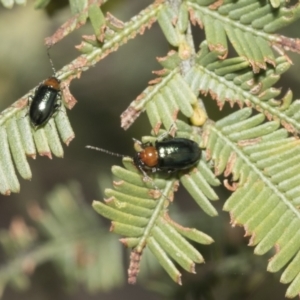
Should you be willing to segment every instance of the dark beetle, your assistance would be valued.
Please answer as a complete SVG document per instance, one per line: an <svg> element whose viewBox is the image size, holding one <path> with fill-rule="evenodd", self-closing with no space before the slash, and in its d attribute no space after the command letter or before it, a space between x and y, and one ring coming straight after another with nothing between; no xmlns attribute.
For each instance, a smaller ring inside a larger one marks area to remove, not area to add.
<svg viewBox="0 0 300 300"><path fill-rule="evenodd" d="M142 143L136 140L135 141L138 145L139 150L132 159L137 168L145 174L147 172L155 172L160 171L167 172L171 172L188 169L194 166L201 158L201 151L198 144L190 139L182 138L165 138L163 139L159 139L154 143ZM105 149L92 146L85 146L87 148L103 152L118 157L128 157L128 156L112 152Z"/></svg>
<svg viewBox="0 0 300 300"><path fill-rule="evenodd" d="M201 151L198 144L191 140L184 138L166 138L160 141L156 141L154 145L151 143L141 144L142 150L137 153L134 157L134 162L137 167L146 172L152 172L161 171L170 172L187 169L195 165L199 160L201 156Z"/></svg>
<svg viewBox="0 0 300 300"><path fill-rule="evenodd" d="M34 95L31 100L30 106L29 113L30 120L33 126L36 127L42 126L51 118L53 114L60 106L58 100L60 97L60 80L53 76L47 79L42 83L38 87Z"/></svg>

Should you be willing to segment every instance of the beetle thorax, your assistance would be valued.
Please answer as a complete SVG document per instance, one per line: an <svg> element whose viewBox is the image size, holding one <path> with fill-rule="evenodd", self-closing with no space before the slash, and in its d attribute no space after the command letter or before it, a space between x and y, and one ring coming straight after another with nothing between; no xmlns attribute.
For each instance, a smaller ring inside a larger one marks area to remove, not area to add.
<svg viewBox="0 0 300 300"><path fill-rule="evenodd" d="M59 80L55 77L51 77L47 79L46 79L43 84L54 89L58 91L60 90L60 80Z"/></svg>

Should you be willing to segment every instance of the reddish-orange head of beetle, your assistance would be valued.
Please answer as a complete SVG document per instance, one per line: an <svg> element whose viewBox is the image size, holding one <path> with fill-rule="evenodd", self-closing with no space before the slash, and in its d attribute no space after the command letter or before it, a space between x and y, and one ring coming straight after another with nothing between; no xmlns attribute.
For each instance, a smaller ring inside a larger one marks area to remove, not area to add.
<svg viewBox="0 0 300 300"><path fill-rule="evenodd" d="M144 148L139 154L140 159L145 165L149 167L153 167L157 165L158 163L158 153L155 147L151 146L147 146L149 147Z"/></svg>
<svg viewBox="0 0 300 300"><path fill-rule="evenodd" d="M59 91L60 89L60 80L59 80L55 77L50 77L44 81L44 85L45 85Z"/></svg>

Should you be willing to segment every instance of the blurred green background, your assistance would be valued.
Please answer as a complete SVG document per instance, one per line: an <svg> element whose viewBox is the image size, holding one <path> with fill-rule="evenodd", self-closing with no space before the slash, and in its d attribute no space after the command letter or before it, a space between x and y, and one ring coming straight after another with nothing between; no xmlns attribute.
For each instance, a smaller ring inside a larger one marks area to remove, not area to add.
<svg viewBox="0 0 300 300"><path fill-rule="evenodd" d="M22 215L27 221L26 206L32 201L38 201L43 208L46 195L52 191L58 184L65 184L72 180L79 182L88 206L95 199L102 200L98 182L99 175L107 181L110 177L110 167L114 164L120 165L121 161L117 158L85 149L85 145L94 145L119 153L133 155L132 137L139 138L150 133L150 128L146 116L142 115L129 130L125 131L120 128L120 115L127 107L145 88L149 80L155 78L150 71L161 69L155 58L159 56L165 56L170 49L158 25L154 24L152 28L120 48L88 71L83 73L80 80L74 80L71 85L71 90L78 103L68 114L76 136L69 146L65 148L65 159L39 157L35 160L29 159L33 175L32 181L21 180L21 193L7 197L1 196L0 224L2 229L7 229L15 216ZM271 253L262 258L253 255L253 249L247 246L248 238L243 238L244 232L242 228L231 228L228 214L222 211L222 204L228 195L225 190L219 189L220 200L216 205L220 216L214 219L207 216L196 206L192 198L181 188L175 198L175 202L170 207L171 214L179 223L202 230L214 238L215 242L212 246L201 246L200 250L207 263L196 267L197 275L183 271L183 286L179 287L171 281L160 267L142 277L135 286L129 286L125 281L123 286L107 292L90 294L79 284L73 292L67 290L58 270L48 263L38 268L32 278L32 288L21 293L9 288L4 291L3 299L11 300L18 299L44 300L51 299L83 300L98 299L108 300L117 299L147 300L162 299L233 299L270 299L277 300L284 298L286 287L279 283L279 274L271 274L266 272L267 259L271 257ZM32 0L24 7L16 6L10 10L0 7L0 110L2 111L40 82L52 74L44 43L44 38L53 34L58 27L70 17L70 13L67 1L52 1L47 10L34 10ZM79 55L74 46L80 44L82 34L92 34L92 28L87 24L53 47L50 52L57 71ZM102 7L125 22L153 2L146 0L124 2L120 0L107 3ZM279 83L284 92L289 88L293 89L295 98L299 98L299 56L290 54L295 64ZM211 100L208 109L211 118L215 120L221 116L215 103ZM295 38L299 32L297 23L281 33ZM203 32L193 27L196 47L204 39ZM126 275L129 253L123 250L124 270L119 270ZM104 222L108 231L110 222ZM226 104L224 114L230 110ZM1 264L6 263L2 255ZM99 185L105 186L104 182Z"/></svg>

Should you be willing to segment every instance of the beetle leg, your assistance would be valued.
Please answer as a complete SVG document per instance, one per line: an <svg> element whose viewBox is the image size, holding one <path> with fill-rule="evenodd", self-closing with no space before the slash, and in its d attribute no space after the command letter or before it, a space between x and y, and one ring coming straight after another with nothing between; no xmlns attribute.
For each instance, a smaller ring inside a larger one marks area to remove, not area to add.
<svg viewBox="0 0 300 300"><path fill-rule="evenodd" d="M58 100L62 100L62 93L60 90L57 94L57 98Z"/></svg>
<svg viewBox="0 0 300 300"><path fill-rule="evenodd" d="M29 95L28 98L27 106L29 107L31 105L33 98L33 96L31 95Z"/></svg>
<svg viewBox="0 0 300 300"><path fill-rule="evenodd" d="M166 131L157 137L157 140L160 141L164 140L165 139L169 136L171 136L172 139L174 137L177 130L177 127L175 121L170 127L168 131Z"/></svg>
<svg viewBox="0 0 300 300"><path fill-rule="evenodd" d="M143 180L144 182L148 182L152 181L152 180L145 171L142 167L142 166L139 165L138 167L141 172L143 175Z"/></svg>
<svg viewBox="0 0 300 300"><path fill-rule="evenodd" d="M60 90L57 94L57 102L54 107L54 109L58 110L61 106L62 104L62 94Z"/></svg>
<svg viewBox="0 0 300 300"><path fill-rule="evenodd" d="M62 101L61 100L60 101L61 97L54 106L54 113L56 112L60 112L66 114L66 112L64 110L60 109L62 105Z"/></svg>
<svg viewBox="0 0 300 300"><path fill-rule="evenodd" d="M63 112L65 112L59 109L61 106L61 102L60 101L54 105L54 112L59 110Z"/></svg>
<svg viewBox="0 0 300 300"><path fill-rule="evenodd" d="M28 100L27 105L29 108L33 100L33 98L32 94L28 96ZM34 93L35 95L41 83L38 85L39 86L35 88ZM27 113L28 115L28 112Z"/></svg>
<svg viewBox="0 0 300 300"><path fill-rule="evenodd" d="M28 98L27 106L27 110L25 114L22 118L26 118L28 116L31 103L32 103L33 97L32 95L29 95Z"/></svg>
<svg viewBox="0 0 300 300"><path fill-rule="evenodd" d="M57 95L57 102L54 106L54 111L58 111L58 110L62 112L63 112L65 111L58 109L61 107L62 103L62 93L59 91Z"/></svg>

